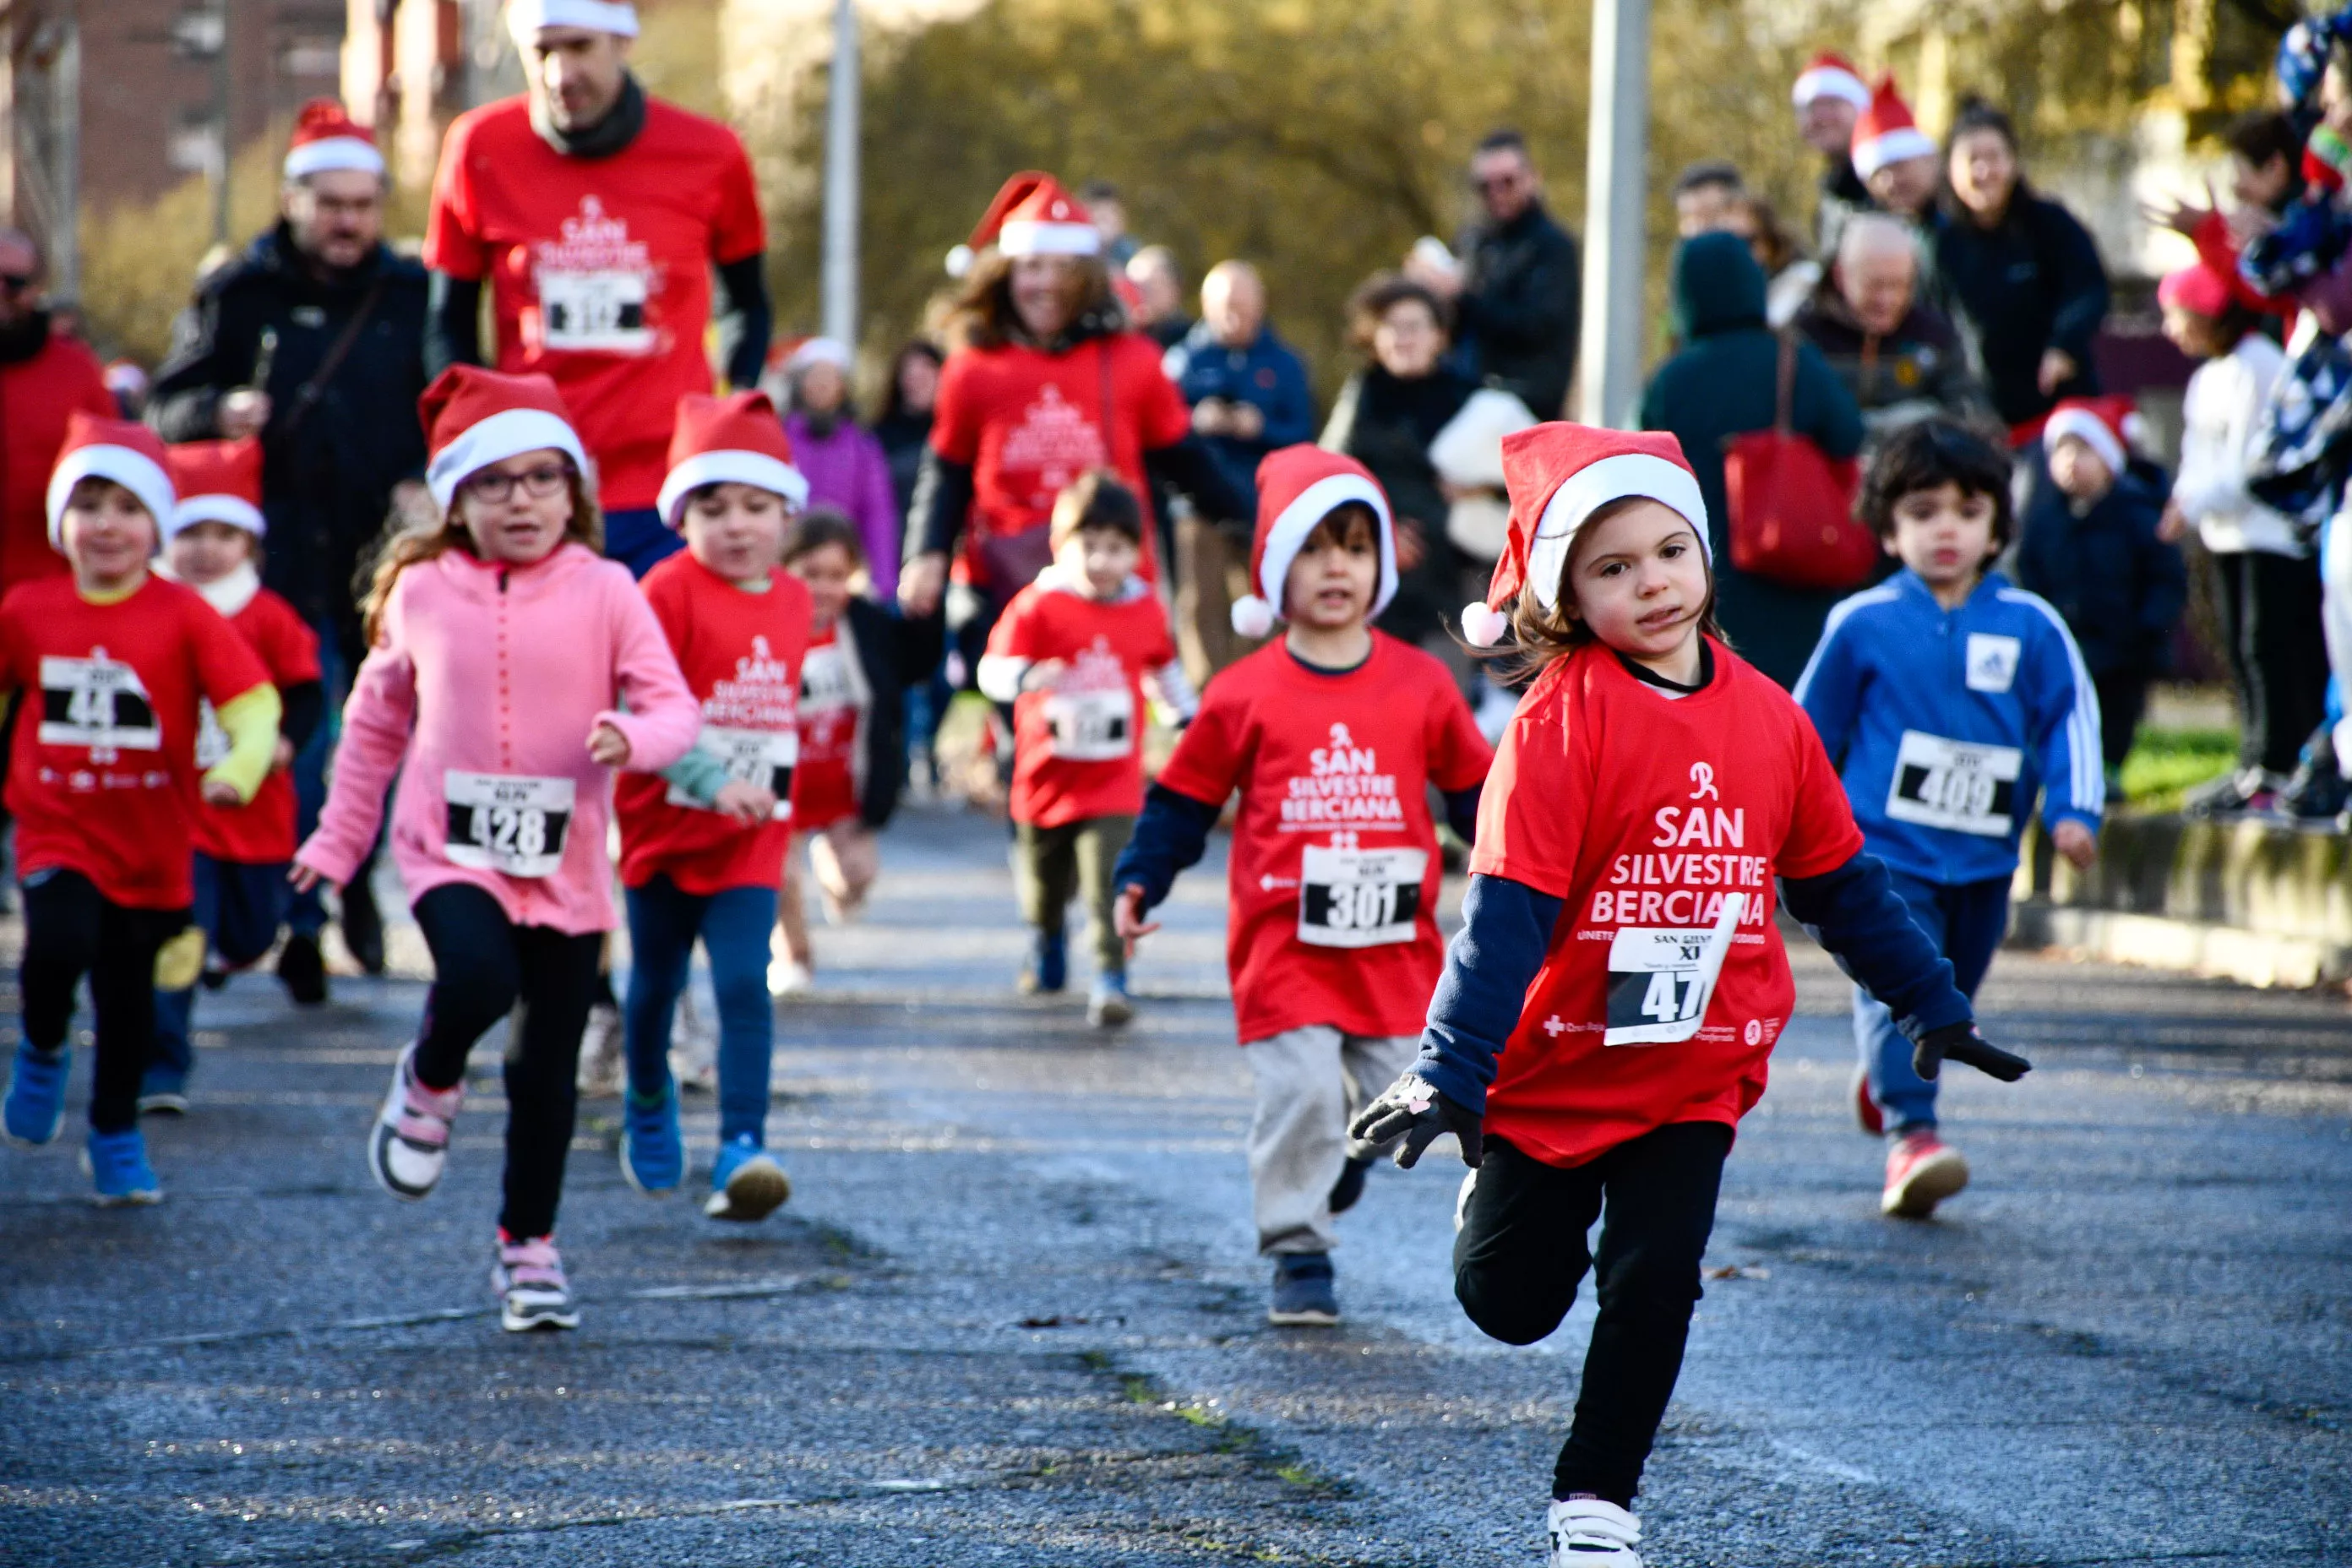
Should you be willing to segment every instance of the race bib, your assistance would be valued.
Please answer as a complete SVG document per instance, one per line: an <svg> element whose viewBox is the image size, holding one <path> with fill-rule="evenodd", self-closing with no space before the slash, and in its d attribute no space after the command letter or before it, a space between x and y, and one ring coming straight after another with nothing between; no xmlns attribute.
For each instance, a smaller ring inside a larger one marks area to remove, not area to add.
<svg viewBox="0 0 2352 1568"><path fill-rule="evenodd" d="M549 270L537 273L544 343L550 349L629 354L648 354L656 347L656 334L646 321L648 280L646 273L634 270Z"/></svg>
<svg viewBox="0 0 2352 1568"><path fill-rule="evenodd" d="M777 796L771 821L789 821L792 781L799 753L796 731L737 729L706 724L700 729L697 747L719 758L725 766L728 782L754 784ZM692 809L714 809L678 786L672 785L665 797L669 805Z"/></svg>
<svg viewBox="0 0 2352 1568"><path fill-rule="evenodd" d="M1051 755L1063 760L1092 762L1118 760L1131 753L1135 733L1135 706L1131 689L1121 687L1073 692L1053 691L1045 698L1044 711L1051 734Z"/></svg>
<svg viewBox="0 0 2352 1568"><path fill-rule="evenodd" d="M40 743L104 750L160 751L163 743L161 726L147 691L132 666L108 658L101 647L88 658L43 657L39 668L42 710L37 736Z"/></svg>
<svg viewBox="0 0 2352 1568"><path fill-rule="evenodd" d="M541 778L478 773L452 769L445 771L446 817L446 856L452 864L475 869L494 869L520 879L552 876L560 868L575 805L576 782L568 778Z"/></svg>
<svg viewBox="0 0 2352 1568"><path fill-rule="evenodd" d="M1902 737L1885 809L1889 818L1984 837L2005 837L2013 830L2017 787L2023 754L2015 748L1965 742L1906 730Z"/></svg>
<svg viewBox="0 0 2352 1568"><path fill-rule="evenodd" d="M1428 855L1421 849L1351 850L1309 845L1302 852L1298 937L1304 944L1327 947L1362 948L1412 941L1415 934Z"/></svg>
<svg viewBox="0 0 2352 1568"><path fill-rule="evenodd" d="M1604 1046L1675 1043L1692 1039L1700 1027L1746 903L1745 893L1727 893L1717 919L1710 929L1620 928L1612 940L1608 963Z"/></svg>
<svg viewBox="0 0 2352 1568"><path fill-rule="evenodd" d="M229 737L218 721L216 711L208 699L199 699L198 731L194 745L194 762L199 770L208 770L227 759L231 749Z"/></svg>

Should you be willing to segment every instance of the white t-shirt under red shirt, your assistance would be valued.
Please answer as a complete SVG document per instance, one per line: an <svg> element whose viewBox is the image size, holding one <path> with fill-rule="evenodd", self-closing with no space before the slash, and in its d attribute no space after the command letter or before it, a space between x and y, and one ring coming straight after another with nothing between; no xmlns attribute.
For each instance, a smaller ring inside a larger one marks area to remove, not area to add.
<svg viewBox="0 0 2352 1568"><path fill-rule="evenodd" d="M752 172L740 142L728 127L649 98L644 129L622 152L599 159L559 154L531 126L527 100L519 96L467 112L452 123L445 140L423 253L426 266L458 279L487 282L492 303L498 370L547 373L556 383L599 469L602 505L609 511L656 504L677 398L714 386L705 340L712 305L711 268L764 250L764 226Z"/></svg>

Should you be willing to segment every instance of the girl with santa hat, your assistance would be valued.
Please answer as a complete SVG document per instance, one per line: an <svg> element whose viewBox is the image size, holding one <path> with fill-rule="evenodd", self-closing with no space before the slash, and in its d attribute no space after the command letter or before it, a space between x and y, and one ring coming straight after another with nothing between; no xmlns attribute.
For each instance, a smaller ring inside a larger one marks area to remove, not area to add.
<svg viewBox="0 0 2352 1568"><path fill-rule="evenodd" d="M390 847L436 967L417 1038L402 1051L367 1146L373 1173L395 1197L424 1199L441 1178L472 1045L521 1004L521 1017L506 1062L507 1157L493 1277L508 1331L576 1327L579 1314L552 1236L576 1110L575 1071L605 934L616 924L606 843L614 771L655 772L678 761L694 742L701 718L656 618L625 567L603 558L600 516L582 442L551 380L458 365L443 374L419 402L431 448L425 479L444 521L434 531L403 534L385 550L362 609L370 652L354 679L331 790L316 832L296 852L296 886L346 882L373 841L396 774Z"/></svg>
<svg viewBox="0 0 2352 1568"><path fill-rule="evenodd" d="M1505 441L1511 529L1486 601L1463 612L1468 640L1507 653L1534 680L1501 742L1480 808L1462 929L1448 952L1413 1065L1352 1122L1350 1136L1410 1167L1438 1135L1453 1133L1470 1169L1457 1212L1455 1292L1474 1323L1507 1343L1530 1344L1558 1329L1584 1275L1597 1265L1600 1310L1546 1519L1554 1568L1640 1568L1633 1495L1680 1367L1722 1171L1737 1122L1762 1096L1769 1057L1793 1008L1794 987L1773 914L1774 890L1851 973L1892 1008L1930 1078L1947 1057L2012 1079L2029 1064L1982 1041L1948 963L1914 927L1882 864L1866 854L1838 779L1809 722L1787 694L1732 652L1714 628L1706 521L1696 479L1674 437L1549 423ZM1606 1210L1597 1258L1584 1238Z"/></svg>

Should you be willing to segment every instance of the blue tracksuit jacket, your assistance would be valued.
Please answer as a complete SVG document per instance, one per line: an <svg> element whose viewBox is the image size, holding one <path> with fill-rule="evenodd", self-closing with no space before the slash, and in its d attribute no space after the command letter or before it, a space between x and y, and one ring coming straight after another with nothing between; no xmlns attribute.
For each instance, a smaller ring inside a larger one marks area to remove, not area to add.
<svg viewBox="0 0 2352 1568"><path fill-rule="evenodd" d="M2105 803L2097 697L2079 651L2063 619L2049 604L1990 571L1962 607L1947 613L1917 574L1906 570L1836 605L1793 696L1807 710L1841 775L1870 849L1895 869L1945 885L2004 877L2016 869L2020 837L2040 792L2046 825L2073 816L2096 830Z"/></svg>

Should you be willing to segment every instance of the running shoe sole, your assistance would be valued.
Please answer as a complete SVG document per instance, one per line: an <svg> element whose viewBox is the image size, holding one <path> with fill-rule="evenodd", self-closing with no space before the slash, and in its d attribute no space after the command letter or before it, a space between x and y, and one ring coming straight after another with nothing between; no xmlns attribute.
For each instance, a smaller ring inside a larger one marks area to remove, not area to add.
<svg viewBox="0 0 2352 1568"><path fill-rule="evenodd" d="M413 1042L400 1056L389 1094L371 1129L368 1149L368 1163L374 1179L387 1193L404 1201L421 1201L434 1190L446 1164L446 1145L436 1152L403 1138L396 1124L405 1106L405 1086L411 1073L415 1048ZM412 1186L393 1174L387 1161L388 1151L397 1142L422 1155L438 1155L432 1180L420 1186Z"/></svg>
<svg viewBox="0 0 2352 1568"><path fill-rule="evenodd" d="M1929 1217L1939 1204L1961 1192L1969 1181L1969 1168L1960 1152L1948 1147L1914 1166L1899 1183L1889 1185L1882 1195L1882 1213L1890 1217L1922 1219Z"/></svg>
<svg viewBox="0 0 2352 1568"><path fill-rule="evenodd" d="M1340 1315L1336 1311L1327 1311L1318 1309L1293 1310L1269 1309L1266 1320L1270 1325L1287 1327L1335 1327L1340 1322Z"/></svg>
<svg viewBox="0 0 2352 1568"><path fill-rule="evenodd" d="M137 1109L142 1115L156 1114L185 1115L189 1109L189 1099L184 1091L158 1091L140 1095Z"/></svg>
<svg viewBox="0 0 2352 1568"><path fill-rule="evenodd" d="M1089 1024L1097 1028L1112 1028L1125 1026L1132 1020L1135 1011L1131 999L1122 994L1100 999L1089 1007Z"/></svg>
<svg viewBox="0 0 2352 1568"><path fill-rule="evenodd" d="M510 1289L501 1294L501 1328L507 1332L527 1332L538 1330L574 1330L579 1326L580 1315L576 1303L564 1300Z"/></svg>
<svg viewBox="0 0 2352 1568"><path fill-rule="evenodd" d="M104 1208L151 1206L160 1204L163 1195L158 1187L141 1188L120 1194L94 1192L90 1200L94 1206ZM86 1149L81 1156L80 1163L84 1173L95 1179L94 1166Z"/></svg>
<svg viewBox="0 0 2352 1568"><path fill-rule="evenodd" d="M788 1200L792 1190L789 1177L772 1159L763 1155L748 1160L730 1175L725 1186L712 1193L704 1206L705 1216L719 1220L749 1223L761 1220Z"/></svg>

